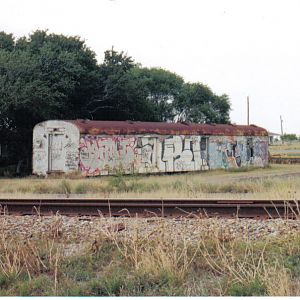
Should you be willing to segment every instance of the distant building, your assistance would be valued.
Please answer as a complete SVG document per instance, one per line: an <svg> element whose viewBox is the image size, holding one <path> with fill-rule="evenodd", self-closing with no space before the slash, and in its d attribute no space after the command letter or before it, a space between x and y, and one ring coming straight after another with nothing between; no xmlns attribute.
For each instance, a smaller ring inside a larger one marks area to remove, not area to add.
<svg viewBox="0 0 300 300"><path fill-rule="evenodd" d="M269 140L269 144L273 144L277 141L275 140L280 140L281 136L280 134L276 133L268 132Z"/></svg>

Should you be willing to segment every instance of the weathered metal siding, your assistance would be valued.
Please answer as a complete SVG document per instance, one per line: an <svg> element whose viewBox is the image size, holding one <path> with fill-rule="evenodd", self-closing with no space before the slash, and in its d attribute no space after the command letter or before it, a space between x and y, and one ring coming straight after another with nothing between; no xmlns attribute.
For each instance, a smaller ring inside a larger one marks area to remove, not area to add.
<svg viewBox="0 0 300 300"><path fill-rule="evenodd" d="M127 122L86 122L86 127L81 128L76 125L77 121L46 121L35 126L33 137L33 174L46 174L50 172L71 172L79 170L86 176L90 176L114 174L119 171L126 173L149 173L191 171L224 168L236 168L244 166L264 166L268 164L268 137L263 129L255 126L234 126L229 135L223 134L227 132L230 125L219 125L214 129L215 135L197 134L172 134L148 133L157 131L162 132L181 132L184 125L178 124L169 125L160 123L152 123L147 125L148 132L144 134L138 132L145 130L140 126L122 128L125 132L137 132L133 134L96 134L96 132L119 132L123 130L120 126ZM194 125L190 128L192 133L196 129L200 132L208 132L214 126ZM253 135L241 135L242 132L247 133L253 131ZM104 124L104 128L99 128L100 124ZM92 124L99 127L88 127ZM86 134L87 130L93 133Z"/></svg>
<svg viewBox="0 0 300 300"><path fill-rule="evenodd" d="M66 173L78 170L79 158L78 142L80 136L78 128L74 125L68 122L62 121L46 121L36 125L33 132L33 174L41 175L45 175L49 172L64 172Z"/></svg>
<svg viewBox="0 0 300 300"><path fill-rule="evenodd" d="M210 169L231 168L235 168L249 166L257 166L262 167L268 165L268 137L260 137L246 136L240 137L222 136L224 137L216 136L211 136L209 139L209 163Z"/></svg>
<svg viewBox="0 0 300 300"><path fill-rule="evenodd" d="M105 175L121 171L125 173L142 173L165 172L184 171L203 170L208 169L207 154L207 145L205 150L201 151L200 148L201 136L168 136L136 135L100 136L82 135L80 139L80 160L79 164L81 170L86 176Z"/></svg>
<svg viewBox="0 0 300 300"><path fill-rule="evenodd" d="M80 169L86 176L106 175L121 171L125 173L146 173L190 171L225 168L236 168L244 166L266 166L268 163L268 137L260 137L204 136L172 136L136 135L100 136L82 135L80 141Z"/></svg>
<svg viewBox="0 0 300 300"><path fill-rule="evenodd" d="M182 123L147 122L119 121L101 121L79 120L66 121L71 122L79 128L81 134L98 135L145 135L149 134L164 135L189 135L187 136L195 135L199 136L204 135L237 136L268 136L268 132L263 128L253 125L249 125L215 124L204 124Z"/></svg>

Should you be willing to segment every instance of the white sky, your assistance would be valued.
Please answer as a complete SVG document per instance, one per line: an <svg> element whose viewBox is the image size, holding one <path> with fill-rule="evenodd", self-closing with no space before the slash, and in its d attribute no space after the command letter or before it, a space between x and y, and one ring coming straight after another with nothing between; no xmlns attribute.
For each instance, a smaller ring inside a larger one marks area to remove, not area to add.
<svg viewBox="0 0 300 300"><path fill-rule="evenodd" d="M283 118L284 132L300 134L300 33L300 0L277 1L273 0L159 0L60 0L0 0L0 29L19 37L28 34L37 29L49 29L49 32L60 33L67 35L77 35L86 40L87 45L96 52L100 63L103 59L103 53L113 45L116 50L126 52L145 67L161 67L176 73L188 81L206 83L217 94L225 93L229 95L232 103L231 121L240 124L246 124L246 96L250 96L250 123L262 126L271 131L280 133L280 114Z"/></svg>

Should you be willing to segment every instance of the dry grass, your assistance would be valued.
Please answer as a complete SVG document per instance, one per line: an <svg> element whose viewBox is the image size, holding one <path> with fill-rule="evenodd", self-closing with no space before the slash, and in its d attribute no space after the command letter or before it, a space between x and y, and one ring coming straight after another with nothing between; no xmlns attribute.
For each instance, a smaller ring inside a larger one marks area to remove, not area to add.
<svg viewBox="0 0 300 300"><path fill-rule="evenodd" d="M215 273L226 277L228 281L228 286L236 284L240 285L242 287L246 287L257 282L267 296L287 296L291 295L291 291L290 282L291 278L287 268L283 265L281 257L274 259L271 263L268 259L268 253L266 253L266 247L269 245L267 240L259 249L255 244L249 241L244 243L237 239L225 242L216 230L212 238L208 247L206 240L201 241L202 246L200 250L207 264ZM240 245L244 245L241 250ZM226 288L225 293L228 292Z"/></svg>
<svg viewBox="0 0 300 300"><path fill-rule="evenodd" d="M7 233L1 232L0 237L0 278L6 278L6 282L14 282L23 274L30 280L42 274L50 274L54 277L52 291L53 295L57 295L58 274L59 266L62 254L62 248L57 242L61 226L60 225L60 218L58 216L54 218L52 223L47 232L37 240L32 240L31 238L27 238L26 240L8 236ZM0 226L3 226L6 218L2 216Z"/></svg>
<svg viewBox="0 0 300 300"><path fill-rule="evenodd" d="M255 242L248 240L242 240L224 235L224 231L217 227L208 234L200 237L198 242L191 244L187 236L183 235L174 238L167 235L164 226L163 219L160 225L146 235L141 235L138 225L133 234L120 237L118 233L107 230L103 230L103 236L115 245L126 263L133 266L135 271L154 278L160 278L162 274L167 274L170 279L177 284L184 286L183 295L196 295L205 291L195 283L193 276L199 276L198 271L206 273L206 276L214 278L215 283L218 282L221 286L215 286L209 295L256 295L281 296L295 295L299 289L297 281L291 276L291 272L285 265L284 249L287 245L283 246L286 240L269 240L262 242ZM291 236L287 247L291 253L299 250L299 237ZM219 282L220 277L224 280Z"/></svg>
<svg viewBox="0 0 300 300"><path fill-rule="evenodd" d="M268 240L258 241L243 240L220 228L218 222L210 221L215 225L192 241L187 233L180 232L175 235L164 219L159 220L145 232L136 218L132 218L133 229L117 232L111 219L105 220L106 224L97 238L93 240L86 240L86 247L77 246L84 251L74 254L67 254L69 240L65 234L62 218L58 215L53 217L46 230L38 236L27 236L21 239L16 232L13 237L2 230L6 221L5 216L0 216L0 295L44 295L133 296L174 295L197 296L226 295L250 295L288 296L300 294L300 237L298 233L286 236L272 237ZM275 165L270 168L245 170L241 172L212 171L208 172L152 176L124 176L89 178L68 178L64 177L43 179L33 178L0 180L0 192L3 196L24 197L38 194L46 197L53 193L57 196L130 197L149 197L166 198L170 197L248 199L300 199L300 166ZM199 219L199 228L203 225Z"/></svg>
<svg viewBox="0 0 300 300"><path fill-rule="evenodd" d="M165 223L163 219L154 230L150 230L146 235L141 229L138 224L138 220L133 218L133 222L137 222L133 231L130 235L125 234L120 240L118 231L112 231L104 228L102 232L104 237L113 242L125 260L134 266L135 271L143 274L147 274L158 278L163 272L168 274L179 281L183 280L186 276L195 257L198 251L198 247L195 247L191 252L189 248L188 237L182 236L174 239L169 236L168 230L165 230Z"/></svg>
<svg viewBox="0 0 300 300"><path fill-rule="evenodd" d="M293 199L300 196L300 165L274 165L269 168L244 170L241 172L230 172L221 170L198 173L190 173L166 175L138 176L123 176L121 175L108 177L86 178L56 178L40 179L36 178L12 179L0 179L0 197L7 197L8 194L13 197L30 197L36 194L46 197L53 193L58 197L71 196L82 197L116 197L123 198L132 197L149 198L153 197L162 198L203 198L208 199L212 198L255 199L261 198L266 199Z"/></svg>
<svg viewBox="0 0 300 300"><path fill-rule="evenodd" d="M270 152L272 152L274 150L300 150L300 142L286 142L283 144L270 145L269 148Z"/></svg>
<svg viewBox="0 0 300 300"><path fill-rule="evenodd" d="M203 232L196 241L191 241L188 235L181 233L173 235L167 221L163 219L158 220L146 233L139 226L138 219L132 218L133 229L120 232L113 229L115 223L109 218L96 240L87 240L85 249L74 254L66 254L67 244L61 219L58 214L53 219L47 232L43 232L39 237L28 237L22 240L17 236L12 238L2 232L0 243L0 295L49 295L102 296L145 296L180 295L185 296L250 295L286 296L299 295L300 287L300 237L298 233L285 236L272 237L259 241L242 240L219 227L217 222L212 221L215 226L208 232ZM5 222L4 216L0 221Z"/></svg>
<svg viewBox="0 0 300 300"><path fill-rule="evenodd" d="M272 156L276 157L291 158L299 158L300 156L300 142L292 142L288 143L275 145L271 145L269 148L269 150Z"/></svg>

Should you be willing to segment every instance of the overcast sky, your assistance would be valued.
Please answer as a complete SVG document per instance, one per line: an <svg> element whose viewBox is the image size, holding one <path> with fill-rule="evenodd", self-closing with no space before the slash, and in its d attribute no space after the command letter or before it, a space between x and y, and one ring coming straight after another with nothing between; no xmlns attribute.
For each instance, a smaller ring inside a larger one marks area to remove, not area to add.
<svg viewBox="0 0 300 300"><path fill-rule="evenodd" d="M282 115L284 132L300 134L300 1L253 0L249 1L239 0L97 0L50 0L2 0L0 8L0 29L19 37L28 34L37 29L49 29L49 32L71 35L77 35L86 40L87 45L96 52L99 62L103 61L103 53L113 45L116 50L126 52L145 67L161 67L181 75L185 81L200 82L208 85L217 94L227 93L232 103L231 121L240 124L246 124L246 97L250 96L250 122L264 127L270 131L280 133L280 115Z"/></svg>

